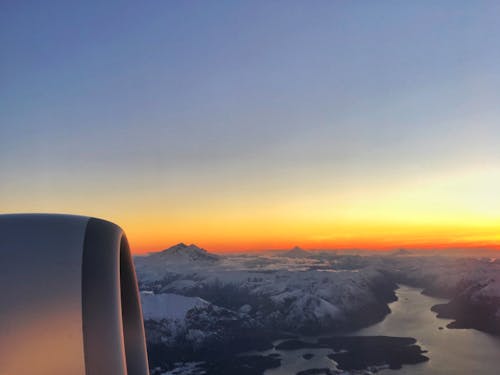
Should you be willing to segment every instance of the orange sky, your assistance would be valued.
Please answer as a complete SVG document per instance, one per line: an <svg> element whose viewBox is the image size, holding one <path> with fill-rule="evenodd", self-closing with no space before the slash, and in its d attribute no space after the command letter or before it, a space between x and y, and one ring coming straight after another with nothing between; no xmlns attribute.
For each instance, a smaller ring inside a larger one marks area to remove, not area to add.
<svg viewBox="0 0 500 375"><path fill-rule="evenodd" d="M404 231L400 228L388 226L377 230L373 228L353 228L360 234L344 234L333 235L329 238L309 236L305 233L301 234L291 228L291 235L270 232L262 226L262 234L244 235L238 232L215 236L207 233L193 234L188 241L177 235L161 237L147 236L143 239L132 237L131 245L135 253L161 250L179 242L194 243L209 250L219 252L246 251L253 251L275 249L287 249L297 245L307 249L324 250L347 249L388 250L400 248L435 250L433 249L500 249L500 235L498 235L498 228L461 228L457 227L445 228L408 228Z"/></svg>
<svg viewBox="0 0 500 375"><path fill-rule="evenodd" d="M231 196L229 188L222 197L207 191L207 201L197 201L192 206L185 200L181 210L172 213L160 208L148 216L132 216L119 218L129 235L135 252L163 249L177 242L195 243L207 249L219 251L289 248L296 245L306 248L319 249L353 248L388 249L401 247L418 248L498 248L500 243L500 187L500 169L488 168L472 168L446 174L419 176L402 180L393 179L391 183L365 178L369 185L360 188L358 184L341 189L330 189L322 185L313 188L308 184L302 186L298 183L291 189L284 190L279 187L271 187L265 192L248 192L236 198Z"/></svg>
<svg viewBox="0 0 500 375"><path fill-rule="evenodd" d="M140 253L163 249L180 242L193 243L212 251L231 251L285 249L296 245L312 249L364 248L368 249L417 248L500 248L500 168L474 168L415 176L403 175L388 182L384 179L364 176L362 183L353 177L347 186L337 187L334 180L322 174L321 181L308 179L298 180L293 186L276 183L270 183L255 189L241 189L238 184L225 186L223 190L208 182L200 188L196 185L186 185L180 180L174 189L161 185L139 191L125 188L112 193L98 189L88 189L84 195L75 194L63 185L52 190L30 195L30 199L23 199L23 188L13 192L9 201L4 204L7 212L58 212L88 215L111 220L124 228L134 253Z"/></svg>
<svg viewBox="0 0 500 375"><path fill-rule="evenodd" d="M2 16L2 49L2 109L0 113L0 212L66 212L108 219L124 228L135 253L163 249L179 242L192 243L213 251L289 248L296 245L306 248L387 248L498 247L500 243L500 96L499 13L471 3L451 10L444 4L432 12L420 2L367 2L362 6L353 2L325 2L313 7L303 1L285 9L277 1L238 6L201 2L194 7L185 2L160 2L149 6L107 7L99 17L88 2L32 6L12 4ZM82 32L81 26L92 25L92 32Z"/></svg>

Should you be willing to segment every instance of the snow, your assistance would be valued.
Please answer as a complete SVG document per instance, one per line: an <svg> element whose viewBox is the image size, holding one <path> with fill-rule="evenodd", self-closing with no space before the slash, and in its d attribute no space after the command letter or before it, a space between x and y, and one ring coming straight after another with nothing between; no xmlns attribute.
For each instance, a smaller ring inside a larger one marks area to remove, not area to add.
<svg viewBox="0 0 500 375"><path fill-rule="evenodd" d="M383 305L376 295L377 286L387 288L386 280L378 270L376 260L367 260L359 256L345 256L339 261L336 254L321 254L321 258L307 252L308 257L286 257L281 254L266 255L256 254L241 256L219 256L215 262L191 261L186 263L172 262L161 262L162 255L136 258L136 268L142 287L152 289L156 292L182 295L219 296L223 293L234 293L237 300L233 306L229 298L223 306L237 313L259 319L262 324L278 325L290 328L298 328L312 325L326 326L333 321L343 321L351 313L375 304ZM187 245L177 246L177 251L186 251ZM304 252L301 248L292 251ZM273 312L269 314L269 308L274 308ZM211 303L219 303L211 299Z"/></svg>
<svg viewBox="0 0 500 375"><path fill-rule="evenodd" d="M500 298L500 275L498 275L499 279L490 279L488 283L478 291L475 294L479 297L496 298Z"/></svg>
<svg viewBox="0 0 500 375"><path fill-rule="evenodd" d="M491 262L491 259L453 258L442 256L397 256L393 254L369 256L307 253L307 257L288 257L280 253L215 256L193 245L180 244L153 256L136 258L136 270L143 289L149 289L161 294L144 297L145 315L157 319L167 315L171 319L182 319L190 308L204 302L222 307L242 318L256 319L262 326L280 327L293 330L312 326L327 327L333 323L344 324L351 315L379 306L383 309L384 302L380 300L380 290L390 293L393 277L418 285L423 285L432 292L448 294L471 287L472 294L467 296L474 302L500 297L500 262ZM189 259L189 261L165 261L165 257ZM197 254L196 260L190 256L171 254L184 254L185 252ZM205 297L207 301L190 297L199 295ZM291 249L295 253L306 252L301 249ZM178 312L168 304L177 304ZM177 298L178 303L168 298Z"/></svg>
<svg viewBox="0 0 500 375"><path fill-rule="evenodd" d="M141 299L144 319L160 320L165 319L175 320L176 319L181 320L185 319L187 312L194 308L203 308L210 304L206 301L197 297L187 297L179 295L167 293L157 294L153 294L150 292L141 292Z"/></svg>
<svg viewBox="0 0 500 375"><path fill-rule="evenodd" d="M149 258L150 263L155 262L158 264L181 263L186 263L199 262L197 263L213 262L218 260L219 256L207 252L206 250L199 247L194 244L188 245L180 243L169 248L142 258Z"/></svg>
<svg viewBox="0 0 500 375"><path fill-rule="evenodd" d="M245 304L240 307L238 311L241 313L246 314L250 313L252 310L252 306L248 304Z"/></svg>
<svg viewBox="0 0 500 375"><path fill-rule="evenodd" d="M312 255L311 254L311 253L297 246L296 246L290 250L285 252L279 255L286 257L293 258L306 258Z"/></svg>
<svg viewBox="0 0 500 375"><path fill-rule="evenodd" d="M214 339L223 340L235 323L247 329L274 328L286 329L292 332L313 326L322 329L349 322L350 317L385 304L379 291L390 293L394 280L400 280L427 288L432 292L463 296L473 303L495 303L494 317L500 321L500 264L499 260L437 256L422 256L413 252L401 251L385 255L364 256L309 252L302 256L303 249L291 249L292 257L285 253L233 255L218 256L192 245L180 244L152 256L135 258L138 277L142 288L150 291L141 293L144 314L149 341L155 340L175 346L180 342L187 343L193 347L202 346ZM196 366L187 365L181 373L196 373Z"/></svg>
<svg viewBox="0 0 500 375"><path fill-rule="evenodd" d="M177 362L174 364L175 368L170 371L164 372L160 375L201 375L206 373L202 368L203 362Z"/></svg>

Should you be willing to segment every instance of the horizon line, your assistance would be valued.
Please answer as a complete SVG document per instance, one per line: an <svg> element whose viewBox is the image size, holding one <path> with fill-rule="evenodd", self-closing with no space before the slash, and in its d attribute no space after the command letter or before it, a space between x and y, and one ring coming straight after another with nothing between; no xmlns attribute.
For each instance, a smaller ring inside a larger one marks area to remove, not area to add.
<svg viewBox="0 0 500 375"><path fill-rule="evenodd" d="M210 252L225 254L232 253L253 253L276 252L282 252L289 251L297 247L305 251L318 252L377 252L386 253L400 250L404 250L420 252L448 252L452 251L461 252L473 251L494 252L500 251L500 244L461 244L453 245L439 244L415 246L402 245L388 246L342 247L310 247L297 245L285 247L274 247L244 248L244 249L236 247L232 249L228 248L223 249L210 247L200 246L195 243L189 243L188 247L193 245ZM161 252L180 244L186 244L186 242L180 242L169 246L157 249L133 251L134 255L144 255Z"/></svg>

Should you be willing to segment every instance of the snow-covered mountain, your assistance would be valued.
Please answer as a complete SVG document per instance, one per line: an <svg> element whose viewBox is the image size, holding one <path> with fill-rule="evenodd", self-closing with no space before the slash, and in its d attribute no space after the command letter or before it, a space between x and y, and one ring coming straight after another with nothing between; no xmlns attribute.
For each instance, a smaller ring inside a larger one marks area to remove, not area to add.
<svg viewBox="0 0 500 375"><path fill-rule="evenodd" d="M218 260L220 258L216 255L210 253L194 244L188 245L181 243L178 244L157 253L150 255L150 259L172 262L176 263L197 262L213 262Z"/></svg>
<svg viewBox="0 0 500 375"><path fill-rule="evenodd" d="M297 246L295 246L295 247L291 249L280 254L282 256L292 258L306 258L312 255L311 254L311 253Z"/></svg>
<svg viewBox="0 0 500 375"><path fill-rule="evenodd" d="M454 293L450 302L440 305L434 306L433 310L438 312L438 317L456 319L447 326L453 328L473 328L495 334L500 334L500 263L481 260L469 260L469 269L462 273L460 281L456 285Z"/></svg>
<svg viewBox="0 0 500 375"><path fill-rule="evenodd" d="M399 249L392 252L391 255L396 256L403 256L412 255L413 253L412 251L405 249Z"/></svg>
<svg viewBox="0 0 500 375"><path fill-rule="evenodd" d="M151 357L160 362L187 352L187 358L209 358L229 346L236 351L236 346L245 345L245 340L250 337L247 348L254 348L257 341L263 339L268 342L275 335L325 332L333 333L368 325L381 319L390 312L387 303L395 298L396 283L404 283L424 288L425 293L450 298L450 303L436 309L439 314L456 320L455 327L477 328L495 333L495 327L500 327L500 261L488 259L470 259L439 256L349 255L328 254L317 256L301 249L292 249L292 254L305 252L307 256L284 256L280 254L213 255L193 245L180 244L162 252L135 259L140 288L144 291L141 295L148 343Z"/></svg>
<svg viewBox="0 0 500 375"><path fill-rule="evenodd" d="M488 332L500 334L500 261L487 258L463 258L439 256L423 256L419 257L396 257L386 260L384 264L385 272L400 282L425 288L423 293L451 299L449 303L435 306L433 310L439 313L439 317L457 319L454 323L449 324L450 328L476 328Z"/></svg>
<svg viewBox="0 0 500 375"><path fill-rule="evenodd" d="M255 255L251 257L219 257L218 261L205 263L192 262L180 266L175 262L163 262L151 261L151 256L136 260L140 285L143 290L150 290L157 294L168 293L201 298L214 304L232 311L239 311L244 305L250 311L249 315L270 329L284 329L298 331L318 331L326 327L332 328L337 327L360 326L379 319L389 312L386 303L394 298L395 285L373 266L360 266L358 259L351 267L339 262L339 270L328 260ZM345 262L350 262L351 256Z"/></svg>
<svg viewBox="0 0 500 375"><path fill-rule="evenodd" d="M452 258L440 256L338 256L334 259L297 256L307 252L298 248L290 250L295 257L276 255L217 256L195 246L180 244L161 252L145 257L136 258L138 278L142 289L151 290L158 294L167 293L192 297L199 297L212 304L236 313L245 305L249 315L268 328L301 331L311 331L329 328L363 325L383 317L388 311L387 304L394 296L395 283L406 283L424 288L424 292L433 295L457 299L462 307L469 306L488 305L487 312L493 322L500 314L500 286L500 262L487 259Z"/></svg>
<svg viewBox="0 0 500 375"><path fill-rule="evenodd" d="M164 319L171 320L184 320L189 311L196 308L199 309L206 308L210 303L198 297L188 297L169 293L157 294L150 292L143 291L141 294L141 300L143 312L143 316L146 321L150 319L159 321Z"/></svg>
<svg viewBox="0 0 500 375"><path fill-rule="evenodd" d="M199 267L203 268L213 263L217 263L221 258L217 255L211 253L193 244L187 245L182 242L167 249L144 256L136 256L134 259L136 270L139 276L149 275L151 279L155 279L162 278L167 270L178 269L193 269Z"/></svg>
<svg viewBox="0 0 500 375"><path fill-rule="evenodd" d="M189 297L168 293L155 294L149 291L143 292L141 294L141 299L147 339L150 344L160 344L170 347L188 346L192 349L206 346L210 343L223 341L233 337L236 331L240 332L246 329L251 329L258 326L257 322L251 319L245 311L236 312L215 305L198 297Z"/></svg>

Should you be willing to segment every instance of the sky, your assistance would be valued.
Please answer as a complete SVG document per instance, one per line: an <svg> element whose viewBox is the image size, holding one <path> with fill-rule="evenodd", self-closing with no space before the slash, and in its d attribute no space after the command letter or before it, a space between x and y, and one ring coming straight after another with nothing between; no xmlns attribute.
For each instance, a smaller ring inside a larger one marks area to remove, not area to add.
<svg viewBox="0 0 500 375"><path fill-rule="evenodd" d="M135 253L158 250L182 241L217 251L233 251L286 248L296 245L317 249L356 248L379 249L397 248L500 247L500 22L500 3L493 1L213 1L5 1L0 7L0 212L59 212L94 216L110 220L123 227Z"/></svg>

